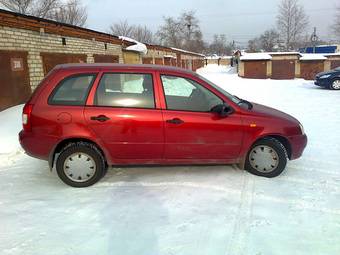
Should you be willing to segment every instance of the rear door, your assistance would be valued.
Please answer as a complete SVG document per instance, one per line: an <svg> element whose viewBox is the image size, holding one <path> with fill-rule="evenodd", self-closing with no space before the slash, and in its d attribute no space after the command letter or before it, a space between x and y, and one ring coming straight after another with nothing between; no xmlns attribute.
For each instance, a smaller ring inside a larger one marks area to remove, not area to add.
<svg viewBox="0 0 340 255"><path fill-rule="evenodd" d="M91 106L87 105L85 108L85 117L88 124L95 134L99 138L109 151L113 159L119 159L153 160L162 158L164 141L162 115L161 111L157 106L157 101L155 100L154 77L154 73L133 73L130 71L125 72L108 72L103 74L96 89L93 101Z"/></svg>

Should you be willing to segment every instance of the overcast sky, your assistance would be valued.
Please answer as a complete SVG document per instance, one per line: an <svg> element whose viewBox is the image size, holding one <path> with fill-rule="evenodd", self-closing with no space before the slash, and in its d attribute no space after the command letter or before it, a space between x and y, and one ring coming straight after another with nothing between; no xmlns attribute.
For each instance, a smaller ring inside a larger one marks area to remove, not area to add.
<svg viewBox="0 0 340 255"><path fill-rule="evenodd" d="M162 24L163 16L177 16L185 10L194 10L199 20L205 40L210 41L214 34L225 34L230 41L234 40L244 45L248 40L258 35L267 29L273 28L276 24L277 6L281 0L236 0L232 1L228 0L129 0L125 1L109 0L82 0L88 6L88 16L87 27L106 32L111 24L126 19L129 23L145 25L155 32L160 24ZM306 33L311 34L314 26L316 26L318 35L323 39L328 39L333 37L329 27L334 20L335 6L340 4L337 0L299 0L304 7L307 14L310 18L310 24Z"/></svg>

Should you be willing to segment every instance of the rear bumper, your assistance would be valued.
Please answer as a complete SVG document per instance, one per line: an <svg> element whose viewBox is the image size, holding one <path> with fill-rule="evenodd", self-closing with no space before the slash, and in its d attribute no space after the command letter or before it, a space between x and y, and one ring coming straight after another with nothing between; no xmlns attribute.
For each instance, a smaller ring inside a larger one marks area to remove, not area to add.
<svg viewBox="0 0 340 255"><path fill-rule="evenodd" d="M301 135L293 136L289 137L289 143L290 141L292 152L291 150L291 155L290 159L293 160L298 158L302 156L303 152L306 147L307 143L308 140L306 135L304 134L305 135Z"/></svg>
<svg viewBox="0 0 340 255"><path fill-rule="evenodd" d="M28 155L37 158L44 160L48 160L50 151L53 149L54 144L56 144L57 140L56 138L51 137L47 136L41 137L37 137L34 133L30 132L27 132L22 130L19 134L19 141L22 147Z"/></svg>

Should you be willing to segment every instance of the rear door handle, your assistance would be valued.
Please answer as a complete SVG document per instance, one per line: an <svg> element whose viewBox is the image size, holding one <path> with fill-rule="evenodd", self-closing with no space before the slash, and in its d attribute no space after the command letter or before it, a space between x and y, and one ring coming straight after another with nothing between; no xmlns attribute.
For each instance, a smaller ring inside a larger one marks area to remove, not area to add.
<svg viewBox="0 0 340 255"><path fill-rule="evenodd" d="M111 118L106 117L108 116L102 115L98 115L100 116L93 116L89 119L101 122L104 122L110 119Z"/></svg>
<svg viewBox="0 0 340 255"><path fill-rule="evenodd" d="M178 118L172 118L174 119L166 120L167 123L174 124L178 125L184 123L184 121Z"/></svg>

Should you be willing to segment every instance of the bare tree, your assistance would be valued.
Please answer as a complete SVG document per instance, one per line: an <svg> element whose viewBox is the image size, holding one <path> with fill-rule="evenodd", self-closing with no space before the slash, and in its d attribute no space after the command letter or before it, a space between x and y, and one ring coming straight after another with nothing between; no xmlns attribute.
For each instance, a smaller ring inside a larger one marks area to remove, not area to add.
<svg viewBox="0 0 340 255"><path fill-rule="evenodd" d="M140 25L136 26L137 25L131 25L125 20L126 21L121 21L110 26L109 30L109 34L110 33L117 36L124 36L129 37L138 41L146 43L153 43L155 42L153 32L145 26Z"/></svg>
<svg viewBox="0 0 340 255"><path fill-rule="evenodd" d="M295 48L295 44L300 38L304 31L308 25L308 17L305 13L304 9L300 4L299 6L298 0L282 0L279 6L279 13L277 17L277 23L278 29L284 37L286 46L286 50L290 50Z"/></svg>
<svg viewBox="0 0 340 255"><path fill-rule="evenodd" d="M33 0L0 0L0 6L1 6L11 11L17 12L23 14L30 14L31 9L34 4L35 1Z"/></svg>
<svg viewBox="0 0 340 255"><path fill-rule="evenodd" d="M69 0L65 3L60 5L57 9L51 16L51 18L59 22L65 23L77 26L83 26L86 24L87 18L87 10L85 6L83 6L79 0Z"/></svg>
<svg viewBox="0 0 340 255"><path fill-rule="evenodd" d="M260 45L261 49L265 51L270 52L274 51L276 46L278 45L279 36L278 32L274 29L269 29L271 30L266 30L259 38Z"/></svg>
<svg viewBox="0 0 340 255"><path fill-rule="evenodd" d="M248 41L247 52L253 53L251 52L257 52L261 51L260 40L258 37L255 38Z"/></svg>
<svg viewBox="0 0 340 255"><path fill-rule="evenodd" d="M16 12L23 14L31 15L42 18L47 18L55 20L61 22L68 23L73 25L84 26L86 22L87 18L87 12L86 8L81 4L80 0L67 0L66 2L59 0L0 0L0 6L11 11Z"/></svg>
<svg viewBox="0 0 340 255"><path fill-rule="evenodd" d="M145 26L138 25L140 26L135 26L133 30L133 38L137 40L138 41L146 43L155 43L154 36L151 30L150 30Z"/></svg>
<svg viewBox="0 0 340 255"><path fill-rule="evenodd" d="M183 45L183 40L181 32L182 28L180 22L175 19L171 17L167 17L165 18L164 19L164 23L159 29L157 33L160 43L166 46L176 47L177 48L181 48Z"/></svg>
<svg viewBox="0 0 340 255"><path fill-rule="evenodd" d="M167 17L164 18L164 23L159 29L157 33L160 43L166 46L173 47L181 48L186 50L198 52L202 52L205 47L203 39L203 35L199 25L199 21L196 17L194 11L189 11L181 14L179 18Z"/></svg>
<svg viewBox="0 0 340 255"><path fill-rule="evenodd" d="M332 26L332 30L337 37L340 38L340 6L338 6L336 10L336 13L334 23Z"/></svg>
<svg viewBox="0 0 340 255"><path fill-rule="evenodd" d="M220 56L227 55L231 55L232 47L233 46L229 43L228 45L226 37L224 34L220 34L220 35L215 34L214 37L213 41L211 43L208 47L207 52L210 54L216 54Z"/></svg>
<svg viewBox="0 0 340 255"><path fill-rule="evenodd" d="M130 25L127 21L126 19L125 21L121 21L110 26L109 31L110 29L110 33L111 33L114 35L120 36L133 37L133 34L134 26Z"/></svg>

